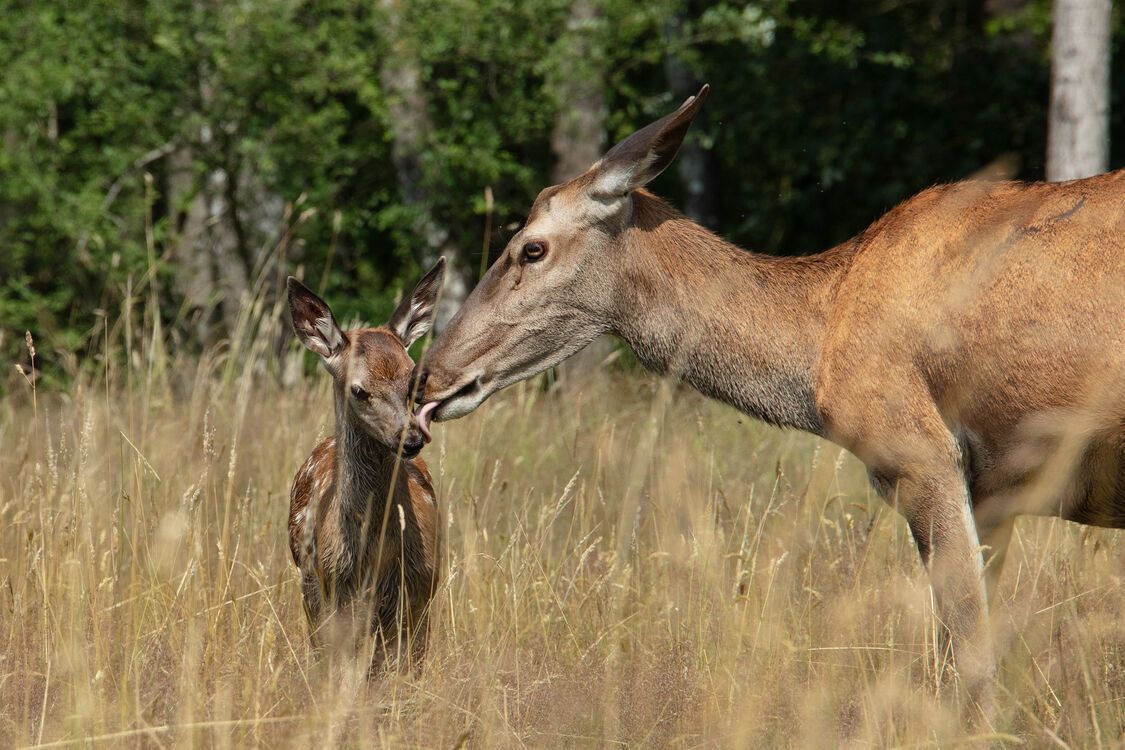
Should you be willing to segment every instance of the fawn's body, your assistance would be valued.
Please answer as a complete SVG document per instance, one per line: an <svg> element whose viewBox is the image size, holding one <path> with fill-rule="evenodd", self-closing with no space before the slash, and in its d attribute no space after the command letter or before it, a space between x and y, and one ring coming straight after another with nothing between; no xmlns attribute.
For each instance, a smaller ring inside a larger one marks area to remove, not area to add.
<svg viewBox="0 0 1125 750"><path fill-rule="evenodd" d="M295 564L300 570L305 609L311 625L318 629L332 608L342 611L358 604L365 609L350 614L351 618L367 618L370 631L388 640L387 635L409 631L414 642L412 656L419 657L425 641L428 605L439 580L439 523L435 496L427 466L421 458L402 459L396 469L396 457L359 434L328 437L318 444L295 477L292 485L289 521L289 543Z"/></svg>
<svg viewBox="0 0 1125 750"><path fill-rule="evenodd" d="M304 344L321 356L334 381L335 433L318 444L293 480L288 528L290 549L300 573L305 610L316 642L330 641L350 647L369 635L376 639L371 669L376 672L389 657L420 659L426 645L428 608L439 579L440 527L435 494L426 465L417 455L424 442L409 414L408 377L413 364L405 349L427 329L443 266L437 266L395 313L388 326L340 331L325 304L294 280L290 281L290 300L295 329Z"/></svg>

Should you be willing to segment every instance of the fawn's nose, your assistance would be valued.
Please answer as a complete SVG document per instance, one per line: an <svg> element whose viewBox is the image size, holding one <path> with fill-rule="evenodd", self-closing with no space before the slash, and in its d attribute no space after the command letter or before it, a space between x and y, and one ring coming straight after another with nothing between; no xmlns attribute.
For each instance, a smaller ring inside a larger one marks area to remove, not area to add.
<svg viewBox="0 0 1125 750"><path fill-rule="evenodd" d="M418 455L421 451L425 444L421 435L412 433L408 435L403 444L402 451L403 458L409 459Z"/></svg>

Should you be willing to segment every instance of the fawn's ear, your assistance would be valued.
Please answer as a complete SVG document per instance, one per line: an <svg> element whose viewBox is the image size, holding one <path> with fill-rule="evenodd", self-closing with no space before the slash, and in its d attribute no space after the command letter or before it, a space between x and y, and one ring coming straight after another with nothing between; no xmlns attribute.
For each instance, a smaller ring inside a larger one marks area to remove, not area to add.
<svg viewBox="0 0 1125 750"><path fill-rule="evenodd" d="M659 175L674 159L693 121L707 97L710 87L704 84L696 95L688 98L677 110L637 131L613 147L591 169L594 178L589 189L592 196L601 200L610 200L623 197L638 188L642 187Z"/></svg>
<svg viewBox="0 0 1125 750"><path fill-rule="evenodd" d="M401 301L388 322L388 326L400 339L405 347L409 348L412 344L431 329L437 300L443 284L446 260L442 256L418 283L412 293Z"/></svg>
<svg viewBox="0 0 1125 750"><path fill-rule="evenodd" d="M294 330L298 338L304 346L327 360L335 355L345 346L346 340L343 333L337 324L330 309L326 303L294 277L289 276L287 282L288 301Z"/></svg>

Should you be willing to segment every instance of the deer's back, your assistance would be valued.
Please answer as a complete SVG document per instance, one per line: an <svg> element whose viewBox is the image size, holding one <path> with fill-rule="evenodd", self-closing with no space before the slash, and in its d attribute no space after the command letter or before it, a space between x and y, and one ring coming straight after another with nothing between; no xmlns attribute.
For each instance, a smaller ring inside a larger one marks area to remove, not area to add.
<svg viewBox="0 0 1125 750"><path fill-rule="evenodd" d="M1012 412L1074 402L1091 375L1125 374L1125 170L1071 183L965 183L928 190L887 214L856 240L853 258L839 286L823 365L885 380L898 374L920 373L939 400L971 398L987 391L996 408Z"/></svg>
<svg viewBox="0 0 1125 750"><path fill-rule="evenodd" d="M1091 453L1121 451L1125 434L1125 171L1067 183L965 183L928 190L893 210L852 241L850 263L838 284L818 374L818 396L836 438L873 455L918 429L951 433L974 446L982 471L996 487L1017 485L1069 430L1086 430ZM1119 488L1102 493L1125 504L1125 462L1105 462L1105 472Z"/></svg>

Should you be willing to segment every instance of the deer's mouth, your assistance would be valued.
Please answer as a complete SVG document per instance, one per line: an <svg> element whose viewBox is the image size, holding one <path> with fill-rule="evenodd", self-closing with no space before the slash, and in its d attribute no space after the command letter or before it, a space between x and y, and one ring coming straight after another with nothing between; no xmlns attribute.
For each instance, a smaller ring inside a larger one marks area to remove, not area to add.
<svg viewBox="0 0 1125 750"><path fill-rule="evenodd" d="M426 441L432 441L431 426L433 421L445 421L459 417L474 410L488 395L484 388L482 376L477 376L447 396L426 402L415 412L415 420Z"/></svg>

